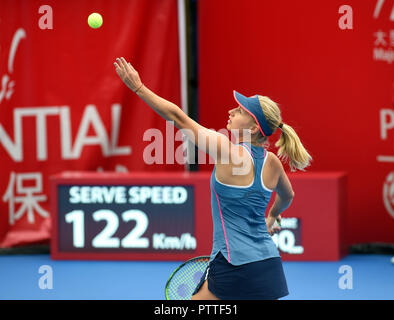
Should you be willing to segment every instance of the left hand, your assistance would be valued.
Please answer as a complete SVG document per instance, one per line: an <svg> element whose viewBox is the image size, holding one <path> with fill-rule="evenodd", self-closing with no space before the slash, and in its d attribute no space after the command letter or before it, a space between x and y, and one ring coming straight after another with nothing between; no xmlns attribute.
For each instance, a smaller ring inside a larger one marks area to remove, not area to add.
<svg viewBox="0 0 394 320"><path fill-rule="evenodd" d="M134 92L139 89L142 85L142 82L137 71L133 68L133 66L129 63L122 57L123 58L117 58L115 63L114 61L114 64L115 68L118 75L125 84Z"/></svg>
<svg viewBox="0 0 394 320"><path fill-rule="evenodd" d="M274 226L276 220L278 223L279 224L281 220L281 216L280 215L277 217L276 218L270 215L268 215L268 216L266 219L267 230L270 234L271 236L277 233L281 230L280 226Z"/></svg>

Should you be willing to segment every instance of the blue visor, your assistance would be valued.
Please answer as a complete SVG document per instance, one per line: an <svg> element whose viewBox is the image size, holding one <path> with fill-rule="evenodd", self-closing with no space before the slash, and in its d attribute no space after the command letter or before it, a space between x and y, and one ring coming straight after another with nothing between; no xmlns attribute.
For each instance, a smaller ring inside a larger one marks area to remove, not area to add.
<svg viewBox="0 0 394 320"><path fill-rule="evenodd" d="M272 135L272 132L265 117L257 95L248 98L239 93L234 90L234 97L238 104L246 110L255 120L263 136L268 136Z"/></svg>

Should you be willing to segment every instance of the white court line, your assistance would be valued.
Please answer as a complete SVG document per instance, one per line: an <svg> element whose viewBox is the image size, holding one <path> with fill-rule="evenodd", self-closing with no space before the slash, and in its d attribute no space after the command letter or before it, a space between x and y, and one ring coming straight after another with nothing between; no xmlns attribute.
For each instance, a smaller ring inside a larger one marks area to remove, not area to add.
<svg viewBox="0 0 394 320"><path fill-rule="evenodd" d="M377 161L380 162L394 162L394 156L390 156L380 155L378 156L377 157Z"/></svg>

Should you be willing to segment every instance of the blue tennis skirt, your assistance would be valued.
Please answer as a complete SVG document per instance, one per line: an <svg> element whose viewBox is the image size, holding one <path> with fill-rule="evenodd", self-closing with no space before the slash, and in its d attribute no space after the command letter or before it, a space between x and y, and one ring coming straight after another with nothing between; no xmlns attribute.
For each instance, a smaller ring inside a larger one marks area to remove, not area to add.
<svg viewBox="0 0 394 320"><path fill-rule="evenodd" d="M237 266L230 264L219 251L214 260L210 262L194 292L193 295L199 291L206 279L208 282L208 290L218 298L224 300L274 300L288 295L288 289L282 265L282 261L280 257L276 257L249 263Z"/></svg>

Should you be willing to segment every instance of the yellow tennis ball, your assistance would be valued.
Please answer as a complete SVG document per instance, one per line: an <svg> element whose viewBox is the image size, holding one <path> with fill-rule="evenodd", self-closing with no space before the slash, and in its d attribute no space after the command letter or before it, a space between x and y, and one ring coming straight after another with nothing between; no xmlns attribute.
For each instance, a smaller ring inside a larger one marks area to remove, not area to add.
<svg viewBox="0 0 394 320"><path fill-rule="evenodd" d="M88 19L88 23L90 27L95 29L101 27L103 20L102 16L98 13L93 13L89 15Z"/></svg>

